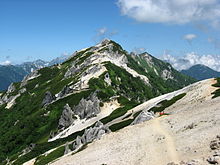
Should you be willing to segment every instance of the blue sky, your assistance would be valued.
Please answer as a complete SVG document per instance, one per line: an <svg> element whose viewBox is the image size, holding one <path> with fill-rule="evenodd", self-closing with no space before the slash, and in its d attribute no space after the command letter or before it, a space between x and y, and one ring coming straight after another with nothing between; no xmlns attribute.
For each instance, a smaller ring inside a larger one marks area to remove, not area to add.
<svg viewBox="0 0 220 165"><path fill-rule="evenodd" d="M181 58L192 52L197 56L220 56L220 40L219 25L220 11L218 10L219 2L215 0L188 0L184 2L184 0L172 0L172 4L166 0L157 0L164 4L154 4L154 0L0 0L0 64L9 63L15 64L27 61L32 61L37 59L50 60L64 54L71 54L75 51L95 44L100 40L105 37L112 39L121 44L127 51L146 51L157 57L159 57L165 54L175 58ZM195 7L197 13L190 13L197 2L201 3ZM163 14L171 12L169 15ZM182 5L184 9L180 8Z"/></svg>

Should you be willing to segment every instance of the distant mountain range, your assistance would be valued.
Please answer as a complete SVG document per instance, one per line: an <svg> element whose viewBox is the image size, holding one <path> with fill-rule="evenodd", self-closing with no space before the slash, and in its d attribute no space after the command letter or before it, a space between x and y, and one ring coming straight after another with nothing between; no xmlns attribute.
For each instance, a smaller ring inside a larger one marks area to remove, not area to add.
<svg viewBox="0 0 220 165"><path fill-rule="evenodd" d="M186 70L182 70L181 73L182 73L189 76L194 78L198 80L202 80L210 78L213 78L220 77L220 72L218 72L204 65L198 64L196 65L195 65Z"/></svg>
<svg viewBox="0 0 220 165"><path fill-rule="evenodd" d="M40 59L32 62L26 62L19 65L0 65L0 91L3 91L7 89L10 84L14 82L18 82L22 80L25 76L29 74L35 70L54 65L55 64L59 64L65 61L70 56L65 55L65 56L58 57L49 62L41 60Z"/></svg>

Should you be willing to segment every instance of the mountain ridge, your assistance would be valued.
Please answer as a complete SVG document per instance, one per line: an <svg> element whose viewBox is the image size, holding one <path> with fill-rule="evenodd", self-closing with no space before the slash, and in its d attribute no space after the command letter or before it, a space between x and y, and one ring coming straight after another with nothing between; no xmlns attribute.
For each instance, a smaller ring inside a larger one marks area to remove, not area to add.
<svg viewBox="0 0 220 165"><path fill-rule="evenodd" d="M172 66L145 53L144 55L136 55L127 53L120 45L113 41L109 40L105 40L94 46L77 51L66 61L61 64L59 64L33 71L30 75L26 76L21 82L12 84L8 90L0 95L0 132L2 135L0 138L0 149L1 161L5 160L5 157L9 157L10 161L16 164L21 164L25 162L41 155L45 162L44 153L56 147L60 147L59 152L62 157L63 145L70 142L72 150L77 150L98 137L108 132L108 129L115 130L116 127L107 126L113 121L121 118L127 111L144 102L152 98L181 88L195 81L195 80L176 71ZM122 125L130 125L139 114L135 114L135 118L128 121ZM102 123L95 124L98 120ZM76 138L78 139L75 143Z"/></svg>
<svg viewBox="0 0 220 165"><path fill-rule="evenodd" d="M196 64L198 65L195 65L186 70L183 70L180 72L186 75L190 76L198 80L202 80L211 78L215 78L220 77L220 72L218 72L212 69L207 66L200 64Z"/></svg>

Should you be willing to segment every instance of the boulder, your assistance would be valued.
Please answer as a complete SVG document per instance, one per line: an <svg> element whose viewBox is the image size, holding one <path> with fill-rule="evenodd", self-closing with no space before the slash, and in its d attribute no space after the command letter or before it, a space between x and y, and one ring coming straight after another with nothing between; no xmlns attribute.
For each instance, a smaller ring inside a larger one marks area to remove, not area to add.
<svg viewBox="0 0 220 165"><path fill-rule="evenodd" d="M212 140L210 143L210 148L213 150L220 149L220 136L219 135L215 138L217 139Z"/></svg>
<svg viewBox="0 0 220 165"><path fill-rule="evenodd" d="M135 120L130 124L133 125L138 124L143 122L146 121L150 120L154 118L154 113L153 112L143 111L135 118Z"/></svg>
<svg viewBox="0 0 220 165"><path fill-rule="evenodd" d="M220 161L219 157L213 156L212 156L207 159L208 163L213 164L219 164L220 162Z"/></svg>

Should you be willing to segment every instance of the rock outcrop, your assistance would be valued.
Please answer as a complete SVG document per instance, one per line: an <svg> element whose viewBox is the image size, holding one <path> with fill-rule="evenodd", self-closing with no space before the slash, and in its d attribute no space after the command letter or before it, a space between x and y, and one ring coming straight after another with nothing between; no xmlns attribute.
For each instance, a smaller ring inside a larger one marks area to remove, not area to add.
<svg viewBox="0 0 220 165"><path fill-rule="evenodd" d="M20 95L21 94L26 92L28 90L25 88L23 88L19 90Z"/></svg>
<svg viewBox="0 0 220 165"><path fill-rule="evenodd" d="M94 92L88 97L86 99L82 98L77 106L75 106L72 108L67 104L64 106L62 114L59 120L58 127L59 130L63 130L73 124L76 119L88 119L92 117L95 117L101 111L100 108L100 101L96 95L96 92Z"/></svg>
<svg viewBox="0 0 220 165"><path fill-rule="evenodd" d="M150 120L154 118L154 113L152 112L145 111L143 110L135 119L131 124L132 125L138 124L143 122L146 121Z"/></svg>
<svg viewBox="0 0 220 165"><path fill-rule="evenodd" d="M72 64L72 65L67 71L64 76L64 78L68 78L75 75L77 73L81 71L81 68L79 66L75 66L75 63Z"/></svg>
<svg viewBox="0 0 220 165"><path fill-rule="evenodd" d="M65 144L65 148L64 155L65 155L71 152L70 148L69 147L69 143L67 143Z"/></svg>
<svg viewBox="0 0 220 165"><path fill-rule="evenodd" d="M105 76L104 81L110 86L112 82L110 77L109 73L106 73Z"/></svg>
<svg viewBox="0 0 220 165"><path fill-rule="evenodd" d="M34 71L29 74L30 75L25 76L21 83L20 87L24 87L27 83L28 81L36 78L41 75L38 73L38 70L34 70Z"/></svg>
<svg viewBox="0 0 220 165"><path fill-rule="evenodd" d="M11 83L11 84L8 88L7 93L11 93L15 91L16 88L15 87L13 83Z"/></svg>
<svg viewBox="0 0 220 165"><path fill-rule="evenodd" d="M96 92L92 94L86 99L84 99L84 98L80 100L79 104L73 108L73 110L74 114L78 115L80 118L81 119L85 119L85 118L87 119L93 117L94 117L99 113L100 113L101 109L100 111L100 101L96 95Z"/></svg>
<svg viewBox="0 0 220 165"><path fill-rule="evenodd" d="M56 93L56 98L57 100L61 98L67 96L65 95L69 94L73 92L73 88L72 90L69 86L65 86L57 95Z"/></svg>
<svg viewBox="0 0 220 165"><path fill-rule="evenodd" d="M73 123L76 118L75 119L74 114L71 108L67 103L64 107L62 114L59 120L58 129L63 129L68 127Z"/></svg>
<svg viewBox="0 0 220 165"><path fill-rule="evenodd" d="M80 137L81 136L77 136L76 140L73 143L73 150L74 152L78 151L81 147L97 139L99 139L105 134L107 134L111 132L109 128L107 126L103 125L103 123L99 121L93 126L95 127L90 127L90 128L85 130L84 134Z"/></svg>
<svg viewBox="0 0 220 165"><path fill-rule="evenodd" d="M42 106L45 106L51 103L54 99L54 96L50 93L52 92L47 91L45 94L45 96L42 102Z"/></svg>

